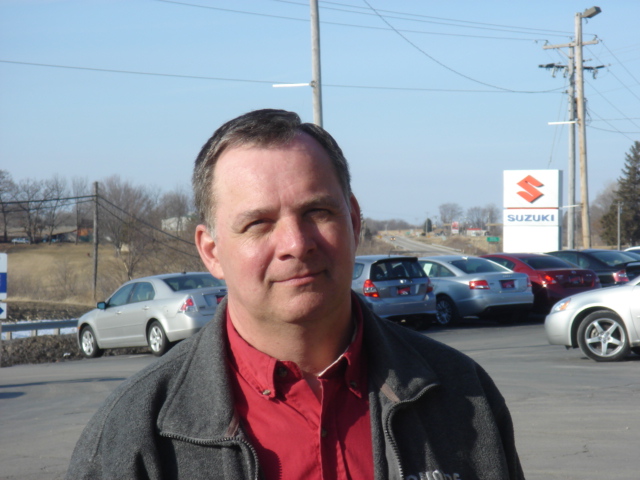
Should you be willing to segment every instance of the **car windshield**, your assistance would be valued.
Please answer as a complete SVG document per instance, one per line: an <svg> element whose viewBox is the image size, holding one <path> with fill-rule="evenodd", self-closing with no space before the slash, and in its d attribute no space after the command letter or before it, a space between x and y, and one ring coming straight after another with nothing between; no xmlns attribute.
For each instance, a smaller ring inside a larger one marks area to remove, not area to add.
<svg viewBox="0 0 640 480"><path fill-rule="evenodd" d="M575 268L574 266L568 263L561 259L554 257L544 257L530 257L520 258L520 260L531 267L536 270L552 269L561 268Z"/></svg>
<svg viewBox="0 0 640 480"><path fill-rule="evenodd" d="M462 258L464 259L450 261L449 263L468 274L477 273L506 272L510 272L511 270L491 261L481 258Z"/></svg>
<svg viewBox="0 0 640 480"><path fill-rule="evenodd" d="M426 278L426 274L416 259L408 259L387 259L377 262L371 266L371 271L370 275L372 280L390 280L404 278Z"/></svg>
<svg viewBox="0 0 640 480"><path fill-rule="evenodd" d="M179 276L164 278L163 281L174 291L179 291L213 287L221 287L226 285L224 281L212 276L211 274L184 274Z"/></svg>
<svg viewBox="0 0 640 480"><path fill-rule="evenodd" d="M629 262L637 261L638 260L631 255L627 254L627 252L613 251L605 251L601 252L592 252L591 254L596 258L602 262L610 266L615 267L623 265Z"/></svg>

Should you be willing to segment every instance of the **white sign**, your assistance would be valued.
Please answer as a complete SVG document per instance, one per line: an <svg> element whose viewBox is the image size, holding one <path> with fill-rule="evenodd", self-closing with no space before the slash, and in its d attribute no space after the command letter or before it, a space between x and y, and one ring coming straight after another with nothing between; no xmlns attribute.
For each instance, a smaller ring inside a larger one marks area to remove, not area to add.
<svg viewBox="0 0 640 480"><path fill-rule="evenodd" d="M557 170L511 170L503 172L504 184L504 207L508 209L511 208L558 208L561 204L561 171Z"/></svg>

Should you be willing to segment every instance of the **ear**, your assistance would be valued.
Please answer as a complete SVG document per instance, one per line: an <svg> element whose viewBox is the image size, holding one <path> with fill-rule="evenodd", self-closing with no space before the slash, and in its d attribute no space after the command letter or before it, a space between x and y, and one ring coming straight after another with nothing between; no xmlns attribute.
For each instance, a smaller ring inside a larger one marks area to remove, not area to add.
<svg viewBox="0 0 640 480"><path fill-rule="evenodd" d="M220 279L224 279L224 275L218 258L217 245L214 237L211 236L208 229L205 225L200 224L196 227L195 236L195 243L201 258L205 266L213 276Z"/></svg>
<svg viewBox="0 0 640 480"><path fill-rule="evenodd" d="M361 212L358 201L355 196L351 193L350 201L350 205L351 209L350 213L355 243L356 248L358 247L360 238L361 230Z"/></svg>

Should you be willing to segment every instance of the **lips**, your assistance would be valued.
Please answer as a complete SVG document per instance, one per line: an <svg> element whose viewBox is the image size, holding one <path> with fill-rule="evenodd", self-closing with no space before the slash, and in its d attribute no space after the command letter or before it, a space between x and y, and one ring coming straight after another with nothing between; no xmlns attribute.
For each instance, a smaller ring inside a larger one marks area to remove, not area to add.
<svg viewBox="0 0 640 480"><path fill-rule="evenodd" d="M301 284L309 283L315 280L319 276L321 272L304 272L300 273L297 273L280 280L276 280L275 283Z"/></svg>

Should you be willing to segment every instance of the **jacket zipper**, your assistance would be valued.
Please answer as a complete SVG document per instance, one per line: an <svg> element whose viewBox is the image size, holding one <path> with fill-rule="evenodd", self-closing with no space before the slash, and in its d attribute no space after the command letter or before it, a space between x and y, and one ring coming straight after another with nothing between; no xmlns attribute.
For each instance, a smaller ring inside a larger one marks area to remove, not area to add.
<svg viewBox="0 0 640 480"><path fill-rule="evenodd" d="M252 467L255 473L254 480L259 480L258 456L254 447L247 441L243 439L235 437L225 437L215 440L201 440L177 434L170 433L160 434L167 438L171 438L177 440L191 443L203 446L213 446L225 442L235 443L246 447L251 453L253 457L248 459L249 463L253 459L253 464L248 466Z"/></svg>
<svg viewBox="0 0 640 480"><path fill-rule="evenodd" d="M384 425L384 435L388 438L393 450L398 468L398 472L400 475L400 479L404 480L404 471L402 466L398 447L391 430L391 425L392 419L396 411L400 408L410 404L420 399L428 391L437 385L433 384L426 387L415 397L411 400L401 401L392 405L389 410L388 416Z"/></svg>

